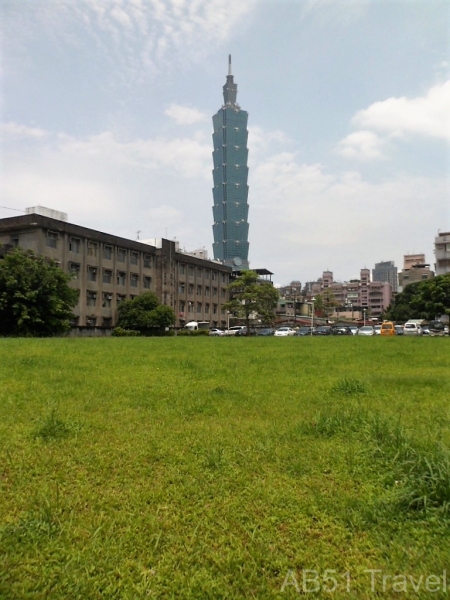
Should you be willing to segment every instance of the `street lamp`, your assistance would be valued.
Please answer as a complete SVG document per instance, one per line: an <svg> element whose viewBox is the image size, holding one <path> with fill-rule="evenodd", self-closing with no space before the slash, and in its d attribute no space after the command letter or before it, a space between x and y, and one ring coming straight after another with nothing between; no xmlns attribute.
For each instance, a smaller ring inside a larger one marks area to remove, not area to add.
<svg viewBox="0 0 450 600"><path fill-rule="evenodd" d="M366 310L367 310L364 306L363 311L363 323L365 327L366 324Z"/></svg>
<svg viewBox="0 0 450 600"><path fill-rule="evenodd" d="M312 296L311 300L312 301L307 304L311 305L311 329L310 333L311 337L313 335L314 321L314 304L315 298L313 297Z"/></svg>
<svg viewBox="0 0 450 600"><path fill-rule="evenodd" d="M230 315L230 311L227 311L226 315L227 319L227 330L229 330L229 325Z"/></svg>

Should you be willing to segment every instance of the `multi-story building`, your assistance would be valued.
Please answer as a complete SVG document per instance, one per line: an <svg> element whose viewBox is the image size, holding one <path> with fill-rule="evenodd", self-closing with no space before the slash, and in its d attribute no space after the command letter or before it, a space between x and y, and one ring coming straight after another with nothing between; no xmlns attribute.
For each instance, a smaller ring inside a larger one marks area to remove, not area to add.
<svg viewBox="0 0 450 600"><path fill-rule="evenodd" d="M306 296L308 301L320 294L324 296L329 304L330 314L327 316L357 318L362 318L364 314L374 317L379 317L387 308L392 300L392 287L389 282L370 281L370 269L360 269L360 279L346 282L335 282L331 271L325 271L318 281L309 285Z"/></svg>
<svg viewBox="0 0 450 600"><path fill-rule="evenodd" d="M393 292L396 293L398 289L398 276L397 269L393 261L384 261L375 264L375 268L372 271L372 281L386 281L390 283L392 287Z"/></svg>
<svg viewBox="0 0 450 600"><path fill-rule="evenodd" d="M237 95L237 86L231 73L231 55L226 83L223 87L224 104L213 118L213 208L213 235L214 239L213 248L214 258L235 270L249 269L248 254L249 250L248 233L249 229L248 218L248 150L247 146L248 134L247 125L248 113L242 110L236 101Z"/></svg>
<svg viewBox="0 0 450 600"><path fill-rule="evenodd" d="M409 284L429 279L434 277L434 272L430 270L430 265L425 262L425 254L404 255L404 268L398 275L399 287L399 291L401 291Z"/></svg>
<svg viewBox="0 0 450 600"><path fill-rule="evenodd" d="M217 262L204 259L180 252L177 242L165 239L157 240L152 245L119 237L69 223L61 218L56 219L45 214L31 213L23 216L0 219L0 246L7 250L14 247L20 247L55 260L65 272L72 275L70 285L79 291L79 301L74 310L74 326L113 327L117 321L117 308L123 300L132 298L146 291L154 292L162 304L172 307L177 318L176 325L181 326L191 320L210 322L210 326L226 327L226 313L223 305L228 299L228 286L232 272L230 268Z"/></svg>
<svg viewBox="0 0 450 600"><path fill-rule="evenodd" d="M450 272L450 232L438 232L438 234L435 238L434 247L435 261L435 275L442 275Z"/></svg>

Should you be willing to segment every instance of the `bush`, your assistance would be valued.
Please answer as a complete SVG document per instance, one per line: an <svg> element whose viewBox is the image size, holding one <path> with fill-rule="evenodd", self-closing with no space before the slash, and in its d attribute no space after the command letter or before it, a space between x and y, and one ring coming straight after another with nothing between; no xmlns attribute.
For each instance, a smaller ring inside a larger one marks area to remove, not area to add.
<svg viewBox="0 0 450 600"><path fill-rule="evenodd" d="M112 336L119 337L134 337L142 335L139 331L135 330L131 330L125 329L121 327L115 327L112 332Z"/></svg>

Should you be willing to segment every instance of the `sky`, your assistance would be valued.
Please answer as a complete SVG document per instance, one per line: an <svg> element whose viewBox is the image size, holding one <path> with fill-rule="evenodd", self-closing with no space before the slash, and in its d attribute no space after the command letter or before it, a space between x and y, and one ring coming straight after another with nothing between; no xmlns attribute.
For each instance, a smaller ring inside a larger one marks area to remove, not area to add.
<svg viewBox="0 0 450 600"><path fill-rule="evenodd" d="M338 282L358 278L361 267L372 269L376 262L391 260L401 269L404 254L423 253L433 266L434 239L439 230L450 232L450 1L444 0L148 0L2 0L0 6L1 50L0 77L0 218L22 215L26 208L39 205L67 213L69 222L130 239L175 238L185 252L205 247L212 259L212 115L221 109L230 53L240 107L249 113L249 267L269 269L276 285L317 280L324 270L331 270Z"/></svg>

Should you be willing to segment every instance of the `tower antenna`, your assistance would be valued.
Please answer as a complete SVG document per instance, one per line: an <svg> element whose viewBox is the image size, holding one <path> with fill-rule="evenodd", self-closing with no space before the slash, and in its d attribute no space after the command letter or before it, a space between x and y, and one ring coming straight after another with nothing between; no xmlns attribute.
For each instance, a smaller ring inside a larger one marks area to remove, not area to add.
<svg viewBox="0 0 450 600"><path fill-rule="evenodd" d="M231 63L231 54L229 54L229 60L228 75L231 75L232 74Z"/></svg>

